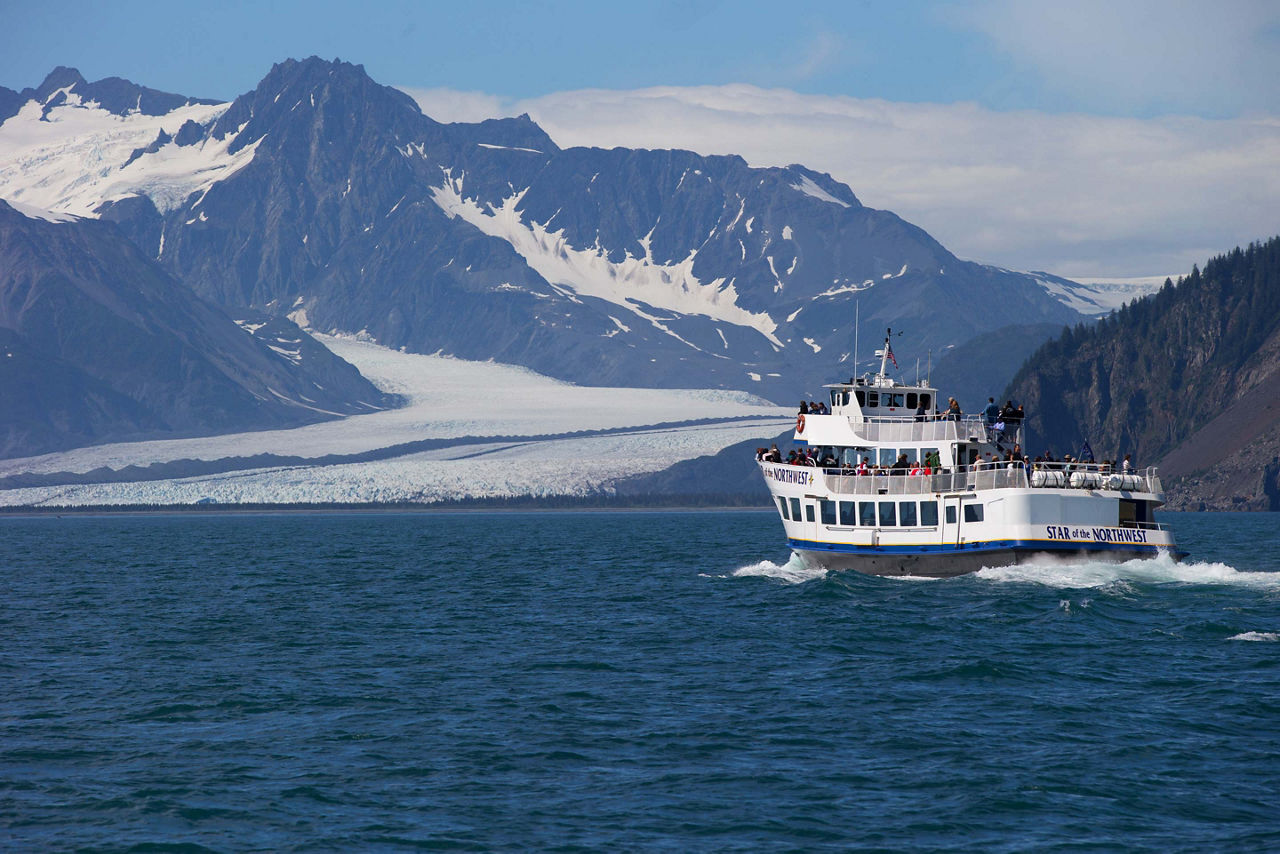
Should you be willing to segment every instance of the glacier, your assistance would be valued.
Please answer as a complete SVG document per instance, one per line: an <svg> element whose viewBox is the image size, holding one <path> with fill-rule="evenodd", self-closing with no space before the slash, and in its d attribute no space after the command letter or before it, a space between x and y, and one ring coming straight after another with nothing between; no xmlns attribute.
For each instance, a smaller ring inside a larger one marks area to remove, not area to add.
<svg viewBox="0 0 1280 854"><path fill-rule="evenodd" d="M0 460L0 475L73 473L192 460L225 461L265 454L316 459L317 463L232 470L199 477L0 489L0 507L134 506L191 504L206 499L221 504L283 504L421 502L521 497L568 497L607 493L620 478L660 471L678 462L715 453L732 444L753 440L765 443L792 424L792 412L745 392L584 387L548 378L521 367L399 352L356 337L315 334L316 339L361 370L380 389L403 396L406 406L287 430L104 445L21 459ZM440 447L372 461L321 464L318 458L394 448L427 439L444 440Z"/></svg>

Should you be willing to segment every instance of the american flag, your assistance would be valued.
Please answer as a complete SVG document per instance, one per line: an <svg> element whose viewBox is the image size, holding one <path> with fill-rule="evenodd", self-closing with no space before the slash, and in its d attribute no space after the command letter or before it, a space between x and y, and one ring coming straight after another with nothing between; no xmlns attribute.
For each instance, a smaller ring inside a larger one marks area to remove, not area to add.
<svg viewBox="0 0 1280 854"><path fill-rule="evenodd" d="M891 360L895 368L899 367L893 352L890 344L887 344L886 354L888 359Z"/></svg>

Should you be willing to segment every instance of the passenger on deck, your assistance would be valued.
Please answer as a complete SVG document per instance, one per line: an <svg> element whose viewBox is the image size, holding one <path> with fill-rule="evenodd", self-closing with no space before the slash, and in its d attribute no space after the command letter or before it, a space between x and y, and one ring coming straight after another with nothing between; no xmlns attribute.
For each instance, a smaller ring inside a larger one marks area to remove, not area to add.
<svg viewBox="0 0 1280 854"><path fill-rule="evenodd" d="M1131 458L1131 454L1125 454L1122 461L1121 466L1123 474L1133 474L1134 467Z"/></svg>
<svg viewBox="0 0 1280 854"><path fill-rule="evenodd" d="M799 414L809 414L810 411L808 403L804 400L801 400L799 406Z"/></svg>
<svg viewBox="0 0 1280 854"><path fill-rule="evenodd" d="M856 470L857 475L862 476L868 475L868 469L867 458L866 456L862 456Z"/></svg>
<svg viewBox="0 0 1280 854"><path fill-rule="evenodd" d="M946 417L954 421L959 422L962 416L962 412L957 400L952 396L949 400L949 405Z"/></svg>
<svg viewBox="0 0 1280 854"><path fill-rule="evenodd" d="M910 468L910 464L905 453L901 453L896 462L892 464L890 474L897 476L903 476L907 474Z"/></svg>
<svg viewBox="0 0 1280 854"><path fill-rule="evenodd" d="M988 404L983 411L986 426L989 428L993 427L1000 415L1000 408L994 403L994 398L989 397Z"/></svg>
<svg viewBox="0 0 1280 854"><path fill-rule="evenodd" d="M917 422L924 422L926 419L926 409L924 404L922 401L915 410L915 416L914 420Z"/></svg>

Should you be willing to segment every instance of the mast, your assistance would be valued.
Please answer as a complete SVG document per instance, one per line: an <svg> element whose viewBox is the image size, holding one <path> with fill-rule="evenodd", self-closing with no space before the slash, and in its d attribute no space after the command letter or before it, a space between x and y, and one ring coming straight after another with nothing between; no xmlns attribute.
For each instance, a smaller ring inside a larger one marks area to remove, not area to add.
<svg viewBox="0 0 1280 854"><path fill-rule="evenodd" d="M886 336L883 349L876 354L882 356L879 371L879 377L887 377L886 371L891 347L890 341L892 333L891 328L887 328L886 332Z"/></svg>

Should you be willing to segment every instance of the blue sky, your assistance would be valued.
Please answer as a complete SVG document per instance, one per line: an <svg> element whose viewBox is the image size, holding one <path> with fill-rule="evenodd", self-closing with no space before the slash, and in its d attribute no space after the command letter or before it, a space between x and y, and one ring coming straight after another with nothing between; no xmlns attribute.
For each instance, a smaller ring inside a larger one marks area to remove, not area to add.
<svg viewBox="0 0 1280 854"><path fill-rule="evenodd" d="M1044 4L1033 2L724 2L693 0L623 4L558 0L537 3L488 0L469 2L164 2L121 0L112 3L4 0L0 84L17 89L36 85L53 65L75 65L90 79L114 75L183 94L229 99L252 88L275 60L312 54L362 63L376 79L392 85L477 90L522 98L581 88L632 89L652 86L745 83L806 93L920 102L972 101L993 109L1148 116L1170 111L1219 118L1250 110L1280 111L1280 4L1242 0L1215 3L1139 2ZM1078 74L1063 74L1052 54L1065 66L1083 66ZM1228 64L1247 65L1238 78Z"/></svg>
<svg viewBox="0 0 1280 854"><path fill-rule="evenodd" d="M1275 174L1280 164L1280 3L1258 0L1126 0L923 2L672 2L395 2L41 2L0 0L0 85L15 89L37 85L55 64L75 66L90 80L117 75L163 90L227 100L253 88L276 60L313 55L361 63L377 81L413 92L430 115L448 121L527 110L563 144L678 145L710 153L741 152L754 164L801 162L845 180L869 205L893 210L927 229L963 257L1074 275L1159 275L1184 271L1193 260L1278 231Z"/></svg>

